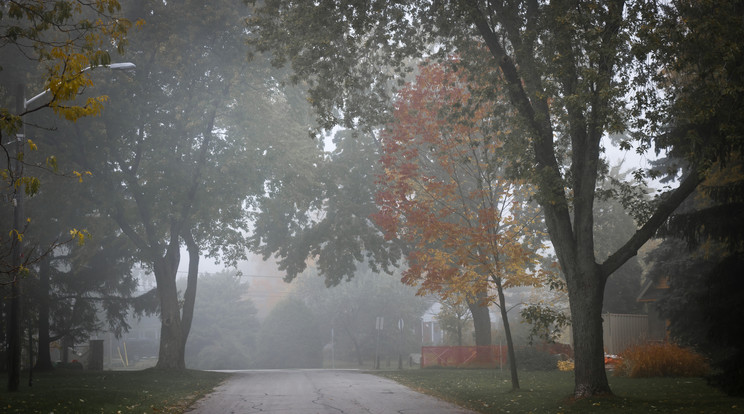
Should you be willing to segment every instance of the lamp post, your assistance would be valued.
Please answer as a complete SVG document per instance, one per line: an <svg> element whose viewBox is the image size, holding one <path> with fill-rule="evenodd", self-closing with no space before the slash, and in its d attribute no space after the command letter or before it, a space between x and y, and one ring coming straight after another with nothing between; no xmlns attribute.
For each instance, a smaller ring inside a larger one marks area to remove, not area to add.
<svg viewBox="0 0 744 414"><path fill-rule="evenodd" d="M15 391L19 388L20 377L21 341L20 284L22 257L23 193L23 186L21 181L23 164L20 160L20 155L22 151L22 141L25 137L25 126L22 126L22 133L17 134L15 142L16 156L14 161L12 177L13 181L13 229L11 233L11 282L10 305L8 317L8 341L7 345L8 379L8 391ZM26 108L24 95L25 85L19 84L16 91L16 113L24 113Z"/></svg>
<svg viewBox="0 0 744 414"><path fill-rule="evenodd" d="M24 200L24 186L21 180L23 176L23 163L21 159L25 138L25 121L21 127L21 132L16 135L15 146L16 151L12 175L14 192L13 202L13 229L11 233L11 298L8 319L8 335L7 354L8 362L8 391L17 391L20 383L21 343L22 332L20 303L21 289L20 283L23 264ZM25 86L22 82L16 89L16 112L22 115L26 113L29 106L50 92L48 88L26 101L25 97ZM114 70L127 70L136 68L136 64L129 62L101 66ZM99 66L84 68L80 73L100 67Z"/></svg>

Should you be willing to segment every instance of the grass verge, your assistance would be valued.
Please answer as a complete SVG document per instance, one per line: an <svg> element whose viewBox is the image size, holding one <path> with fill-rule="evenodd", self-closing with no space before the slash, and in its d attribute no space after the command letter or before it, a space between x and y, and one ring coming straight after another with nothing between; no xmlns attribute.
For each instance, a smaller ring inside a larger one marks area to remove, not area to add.
<svg viewBox="0 0 744 414"><path fill-rule="evenodd" d="M481 413L697 413L723 413L744 412L744 399L727 397L719 391L709 386L701 378L666 378L634 379L610 376L610 384L615 395L611 397L595 398L576 401L569 398L573 389L573 373L557 371L543 372L520 371L520 390L512 391L508 372L495 370L433 369L386 371L373 372L378 375L392 379L409 387Z"/></svg>
<svg viewBox="0 0 744 414"><path fill-rule="evenodd" d="M167 371L148 369L141 371L105 371L101 372L58 370L47 373L34 374L33 386L28 388L26 375L23 379L19 392L8 393L4 386L0 392L0 413L86 413L148 413L181 413L192 403L203 396L229 376L229 374L189 370L179 371Z"/></svg>

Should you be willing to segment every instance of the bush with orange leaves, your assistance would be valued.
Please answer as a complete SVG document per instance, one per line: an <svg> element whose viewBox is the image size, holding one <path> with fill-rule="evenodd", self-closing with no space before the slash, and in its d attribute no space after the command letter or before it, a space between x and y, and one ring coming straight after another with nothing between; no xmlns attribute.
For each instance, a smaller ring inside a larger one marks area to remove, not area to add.
<svg viewBox="0 0 744 414"><path fill-rule="evenodd" d="M704 357L687 348L681 347L671 343L651 343L642 345L631 346L621 354L622 358L613 374L617 376L627 376L633 378L656 377L700 377L709 374L710 368Z"/></svg>

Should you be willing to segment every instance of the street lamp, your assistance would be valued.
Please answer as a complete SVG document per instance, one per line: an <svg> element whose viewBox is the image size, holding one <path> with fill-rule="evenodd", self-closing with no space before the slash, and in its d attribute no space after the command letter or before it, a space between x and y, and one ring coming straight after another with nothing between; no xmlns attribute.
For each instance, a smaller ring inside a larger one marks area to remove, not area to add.
<svg viewBox="0 0 744 414"><path fill-rule="evenodd" d="M121 63L113 63L109 65L95 66L89 66L81 70L80 73L86 72L86 71L102 67L107 68L113 70L132 70L136 68L136 64L129 62L125 62ZM50 92L50 89L45 89L45 90L33 97L29 99L24 101L23 111L25 111L31 103L39 99L45 95Z"/></svg>
<svg viewBox="0 0 744 414"><path fill-rule="evenodd" d="M13 229L11 233L11 299L8 329L9 333L8 348L9 355L8 380L8 391L14 391L18 389L20 380L21 339L20 284L22 261L22 247L23 243L22 236L24 224L23 197L23 183L19 181L23 174L23 164L20 158L25 138L25 121L21 127L21 132L16 135L15 145L16 151L12 177L18 181L18 185L13 184L14 188L13 206L14 212ZM28 100L25 99L25 86L22 82L18 87L16 93L16 112L22 115L26 113L29 105L41 98L51 91L48 88ZM128 70L136 68L136 64L129 62L98 66L86 67L81 72L103 67L115 70Z"/></svg>

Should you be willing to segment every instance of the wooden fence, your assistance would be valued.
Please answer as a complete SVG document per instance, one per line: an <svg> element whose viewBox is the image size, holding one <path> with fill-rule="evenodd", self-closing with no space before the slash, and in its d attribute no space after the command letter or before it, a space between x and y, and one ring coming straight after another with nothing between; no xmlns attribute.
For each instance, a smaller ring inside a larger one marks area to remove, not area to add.
<svg viewBox="0 0 744 414"><path fill-rule="evenodd" d="M616 355L621 353L630 346L645 343L650 339L648 332L649 327L647 315L629 314L617 314L607 313L602 315L603 319L603 341L606 353Z"/></svg>

